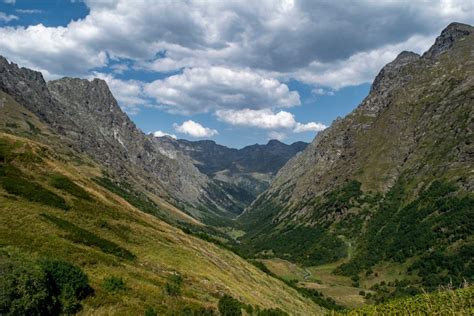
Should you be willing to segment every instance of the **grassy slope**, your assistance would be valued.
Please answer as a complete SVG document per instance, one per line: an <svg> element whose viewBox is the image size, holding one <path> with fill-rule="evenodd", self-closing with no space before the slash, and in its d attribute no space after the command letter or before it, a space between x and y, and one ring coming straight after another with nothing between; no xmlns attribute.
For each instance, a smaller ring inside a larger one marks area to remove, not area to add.
<svg viewBox="0 0 474 316"><path fill-rule="evenodd" d="M0 127L5 130L23 128L26 138L0 133L0 140L6 153L6 159L0 159L0 165L5 166L4 160L22 172L27 181L33 181L64 199L69 208L68 210L59 209L40 203L28 201L27 197L15 196L0 188L0 246L18 248L34 256L46 256L64 259L79 265L87 272L96 295L85 300L83 314L142 314L147 307L152 307L161 314L171 313L185 306L215 306L219 296L224 293L228 293L245 303L265 307L278 307L291 313L305 315L322 313L323 309L306 299L280 281L267 275L240 257L215 245L186 234L180 230L150 215L137 210L123 199L90 180L102 174L98 166L86 158L57 152L53 148L31 140L43 137L51 141L56 140L32 115L3 96L0 111L4 114L16 107L17 120L2 121ZM71 230L61 228L40 214L51 215L63 220L131 252L137 258L128 260L107 252L73 237ZM80 199L62 190L55 188L51 183L52 175L64 175L89 193L90 199ZM164 292L164 287L170 275L176 272L182 273L184 279L183 291L180 297L167 296ZM102 280L109 275L121 276L129 290L111 295L101 287ZM34 130L25 122L25 118L34 125Z"/></svg>
<svg viewBox="0 0 474 316"><path fill-rule="evenodd" d="M371 305L349 311L344 314L349 315L434 315L472 315L474 312L474 287L455 290L448 290L430 294L423 294L408 298L395 300L384 304L376 305Z"/></svg>

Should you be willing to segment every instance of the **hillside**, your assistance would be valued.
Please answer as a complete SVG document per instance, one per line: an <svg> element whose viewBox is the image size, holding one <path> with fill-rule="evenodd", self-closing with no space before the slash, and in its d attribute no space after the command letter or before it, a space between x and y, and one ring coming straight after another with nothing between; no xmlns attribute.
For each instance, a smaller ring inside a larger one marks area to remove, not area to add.
<svg viewBox="0 0 474 316"><path fill-rule="evenodd" d="M468 315L474 313L474 289L471 287L457 290L449 289L430 294L426 293L409 298L394 300L384 304L375 305L371 305L361 308L347 311L342 315L362 315L399 314L407 314L411 315L416 314L439 315L455 314L464 315Z"/></svg>
<svg viewBox="0 0 474 316"><path fill-rule="evenodd" d="M343 119L336 120L331 127L318 134L312 143L299 155L289 161L278 173L271 185L246 211L238 220L248 233L241 240L246 254L261 257L279 257L308 266L332 262L338 263L333 272L351 277L355 287L369 279L384 281L383 277L374 276L374 271L388 263L399 267L398 283L388 286L380 285L378 291L413 293L410 286L434 289L441 284L473 281L474 182L473 161L474 58L474 28L466 24L452 23L444 30L429 50L421 56L410 52L403 52L392 62L385 66L374 80L369 94L355 110Z"/></svg>
<svg viewBox="0 0 474 316"><path fill-rule="evenodd" d="M110 314L119 315L142 314L148 309L160 314L200 314L215 311L219 297L228 294L255 308L279 308L293 314L319 314L322 309L280 281L267 275L251 264L224 248L192 236L158 218L170 214L183 220L189 216L174 208L159 196L126 190L116 184L103 173L103 167L84 153L76 153L74 149L63 142L63 136L58 135L31 112L19 104L10 95L0 92L0 203L1 207L0 226L0 266L5 267L12 260L24 264L36 258L60 259L80 267L87 275L94 293L81 302L83 314ZM46 144L38 139L48 139ZM151 209L157 213L147 214Z"/></svg>
<svg viewBox="0 0 474 316"><path fill-rule="evenodd" d="M10 95L34 114L55 133L61 136L61 142L65 142L77 152L86 153L103 166L117 182L128 182L138 191L145 190L157 195L199 221L206 221L233 218L236 209L241 210L234 200L218 185L194 166L190 158L184 155L174 159L162 154L161 149L155 142L137 128L125 113L121 110L104 80L95 79L91 81L82 79L64 78L46 83L41 73L25 68L21 68L1 57L0 62L0 89Z"/></svg>
<svg viewBox="0 0 474 316"><path fill-rule="evenodd" d="M231 197L237 207L231 209L238 215L261 193L266 189L277 172L287 161L305 148L308 143L296 142L290 145L285 144L277 140L272 140L264 145L254 144L241 149L229 148L210 140L196 141L190 141L182 139L176 140L169 137L155 137L154 140L163 154L172 157L186 157L183 159L190 159L200 172L206 175L212 180Z"/></svg>

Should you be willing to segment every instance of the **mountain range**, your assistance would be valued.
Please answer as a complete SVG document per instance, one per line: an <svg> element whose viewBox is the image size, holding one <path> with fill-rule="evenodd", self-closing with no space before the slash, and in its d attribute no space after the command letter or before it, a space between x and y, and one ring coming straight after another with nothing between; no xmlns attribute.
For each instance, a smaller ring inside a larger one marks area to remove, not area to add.
<svg viewBox="0 0 474 316"><path fill-rule="evenodd" d="M160 314L208 315L215 309L218 300L232 294L251 315L255 309L266 309L270 313L311 315L353 304L333 293L331 288L353 291L358 303L381 302L394 297L418 294L424 289L432 291L444 284L474 282L474 173L473 116L474 102L474 27L454 22L444 29L431 48L421 56L412 52L402 52L376 76L368 95L354 111L318 134L310 144L299 142L288 145L275 140L238 149L229 148L208 140L192 141L149 135L142 132L120 108L105 81L65 78L46 82L40 72L17 66L0 56L0 201L2 210L0 234L0 265L9 267L31 258L57 257L79 265L89 277L95 293L83 301L84 313L142 314L146 308ZM120 281L126 285L114 291Z"/></svg>

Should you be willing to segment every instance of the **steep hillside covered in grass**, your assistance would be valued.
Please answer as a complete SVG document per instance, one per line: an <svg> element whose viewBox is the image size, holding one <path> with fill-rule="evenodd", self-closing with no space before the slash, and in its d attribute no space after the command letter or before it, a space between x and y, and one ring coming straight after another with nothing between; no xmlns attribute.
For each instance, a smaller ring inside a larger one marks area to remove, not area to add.
<svg viewBox="0 0 474 316"><path fill-rule="evenodd" d="M155 195L135 192L126 186L121 186L104 173L102 167L85 154L78 154L32 113L14 101L11 96L2 93L0 97L0 203L0 247L3 253L20 253L25 257L40 260L46 258L63 260L79 267L86 273L94 293L82 301L82 314L140 315L147 310L162 314L179 314L206 313L217 310L217 302L222 295L229 294L245 304L262 308L279 308L292 314L304 315L320 313L324 310L280 281L267 275L251 264L226 249L187 234L164 221L170 215L178 219L192 221L189 217Z"/></svg>

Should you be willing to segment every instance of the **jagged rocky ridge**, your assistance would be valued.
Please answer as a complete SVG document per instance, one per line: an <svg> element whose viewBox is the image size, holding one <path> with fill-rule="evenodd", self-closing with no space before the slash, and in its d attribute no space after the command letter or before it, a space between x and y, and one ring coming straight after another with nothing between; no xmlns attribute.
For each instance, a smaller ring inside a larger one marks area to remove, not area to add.
<svg viewBox="0 0 474 316"><path fill-rule="evenodd" d="M89 80L65 78L46 83L41 73L25 68L21 68L1 57L0 62L0 89L10 95L63 137L63 141L79 152L87 153L104 166L104 171L119 181L132 184L140 190L144 189L164 198L183 209L197 219L209 217L231 216L227 209L232 208L232 202L223 191L193 165L189 158L172 159L160 153L160 148L149 137L142 133L120 108L105 82L99 79Z"/></svg>
<svg viewBox="0 0 474 316"><path fill-rule="evenodd" d="M369 94L355 110L343 119L337 119L328 129L319 133L311 144L299 155L290 160L279 172L269 188L240 216L240 223L250 232L241 240L251 254L271 253L308 264L333 261L346 257L349 247L356 247L356 255L376 258L370 264L362 263L364 259L357 259L354 265L361 269L396 254L403 260L415 254L420 255L431 249L428 245L436 246L461 245L472 237L472 194L474 187L472 168L474 162L473 127L474 92L474 28L468 25L453 22L444 30L429 50L421 56L411 52L403 52L381 70L374 81ZM446 188L447 195L430 195L437 186ZM451 206L444 209L445 213L438 208L450 196L453 200ZM413 216L419 216L408 221L405 227L400 224ZM447 237L446 232L452 230L452 235ZM408 236L414 240L403 241ZM422 211L424 205L432 205Z"/></svg>
<svg viewBox="0 0 474 316"><path fill-rule="evenodd" d="M230 148L217 144L213 140L191 141L182 139L176 140L166 136L164 137L155 137L154 140L158 145L162 153L172 158L183 156L191 158L194 165L203 173L212 179L225 190L241 208L237 210L239 214L247 206L262 192L268 188L269 184L279 169L292 157L304 149L309 144L302 142L296 142L290 145L285 144L277 140L271 140L265 145L258 144L247 146L241 149Z"/></svg>
<svg viewBox="0 0 474 316"><path fill-rule="evenodd" d="M281 143L271 146L263 153L258 145L251 150L238 151L215 144L210 147L203 147L206 142L192 142L168 140L155 138L140 131L124 112L120 108L105 82L99 79L89 80L73 78L64 78L46 83L41 73L9 63L5 58L0 57L0 89L22 104L62 137L62 141L79 153L86 153L102 164L106 173L118 182L126 185L131 184L139 191L147 191L165 199L197 219L206 221L230 218L240 213L255 197L255 189L259 193L268 187L268 183L277 170L294 154L305 147L301 143L289 146ZM214 177L213 173L204 168L200 158L215 162L224 170L229 161L240 160L234 165L243 166L245 170L236 177L233 169L231 176L225 179ZM266 168L262 169L260 165L250 166L262 160L254 158L254 152L260 157L276 149ZM220 158L214 154L217 148L225 149L224 156ZM207 156L195 157L197 151ZM226 162L227 155L236 151L239 155L229 155ZM245 162L247 155L252 161Z"/></svg>

